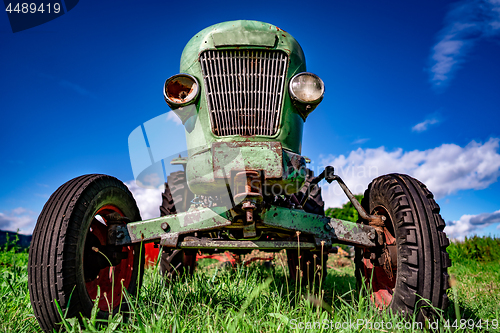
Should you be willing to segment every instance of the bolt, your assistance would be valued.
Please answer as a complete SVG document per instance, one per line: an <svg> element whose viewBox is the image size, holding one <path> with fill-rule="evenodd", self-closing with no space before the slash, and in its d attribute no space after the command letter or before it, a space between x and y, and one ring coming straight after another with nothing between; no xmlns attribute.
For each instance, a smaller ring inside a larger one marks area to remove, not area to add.
<svg viewBox="0 0 500 333"><path fill-rule="evenodd" d="M253 210L249 209L247 210L246 211L246 216L247 222L252 222L253 220Z"/></svg>
<svg viewBox="0 0 500 333"><path fill-rule="evenodd" d="M376 238L376 234L373 230L369 232L368 235L369 239L374 240Z"/></svg>
<svg viewBox="0 0 500 333"><path fill-rule="evenodd" d="M124 238L124 234L123 231L118 231L116 235L117 240L118 239L120 239Z"/></svg>
<svg viewBox="0 0 500 333"><path fill-rule="evenodd" d="M169 227L168 223L164 222L161 224L161 227L165 232Z"/></svg>

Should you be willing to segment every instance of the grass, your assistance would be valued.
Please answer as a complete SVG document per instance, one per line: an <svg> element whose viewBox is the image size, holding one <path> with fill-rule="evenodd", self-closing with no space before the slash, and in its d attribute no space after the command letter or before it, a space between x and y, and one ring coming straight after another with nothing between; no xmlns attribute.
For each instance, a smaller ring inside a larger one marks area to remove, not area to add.
<svg viewBox="0 0 500 333"><path fill-rule="evenodd" d="M37 332L40 330L32 310L28 290L28 277L27 273L28 253L25 251L17 254L14 249L8 251L4 250L0 252L0 332L16 332L33 331Z"/></svg>
<svg viewBox="0 0 500 333"><path fill-rule="evenodd" d="M467 319L471 319L477 322L479 319L492 321L500 319L500 238L482 237L473 236L472 238L467 238L463 241L453 241L447 249L453 264L449 269L449 273L451 277L450 281L454 288L450 289L448 293L451 301L461 309L461 316Z"/></svg>
<svg viewBox="0 0 500 333"><path fill-rule="evenodd" d="M500 319L500 262L489 262L487 263L469 260L455 263L449 270L452 277L452 284L454 284L455 294L450 289L449 296L453 302L458 304L462 311L462 315L466 318L489 320Z"/></svg>
<svg viewBox="0 0 500 333"><path fill-rule="evenodd" d="M391 323L392 328L384 331L397 332L412 332L411 323L387 312L379 312L367 298L354 291L356 285L352 260L336 255L330 255L328 262L328 275L321 289L296 288L288 279L284 256L280 253L274 261L274 269L267 269L257 262L248 267L226 268L209 259L202 259L193 277L171 283L164 280L155 269L146 269L143 286L137 298L128 295L134 310L128 317L121 313L108 320L107 325L101 325L91 318L85 321L85 327L81 328L75 319L68 319L63 331L74 332L84 331L123 332L286 332L304 331L317 332L339 330L345 332L381 332L380 322ZM458 318L463 320L488 320L491 329L492 319L500 319L500 262L493 260L473 260L452 254L453 264L449 271L454 277L455 288L448 291L452 304L440 322L441 326L437 331L452 332L454 328L443 328L446 318L451 325L457 317L455 310L459 309ZM36 332L40 330L32 311L27 290L27 253L4 248L0 253L0 332ZM404 327L396 330L398 324Z"/></svg>

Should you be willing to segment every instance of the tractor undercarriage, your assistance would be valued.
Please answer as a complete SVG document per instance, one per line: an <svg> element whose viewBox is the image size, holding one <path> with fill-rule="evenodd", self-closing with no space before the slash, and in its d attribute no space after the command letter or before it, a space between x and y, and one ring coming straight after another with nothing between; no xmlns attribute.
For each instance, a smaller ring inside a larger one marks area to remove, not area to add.
<svg viewBox="0 0 500 333"><path fill-rule="evenodd" d="M364 248L371 248L383 244L383 239L377 228L377 223L383 222L384 217L368 215L339 177L334 175L332 167L328 167L320 175L312 180L309 190L323 178L330 182L335 180L339 182L361 217L365 218L371 225L346 221L306 212L301 208L306 202L308 194L299 202L294 195L288 196L284 199L280 196L264 197L258 171L243 171L236 174L232 188L236 190L230 201L231 206L221 206L203 207L194 203L188 211L137 222L130 222L126 224L109 222L113 217L107 219L109 225L108 244L122 246L136 243L157 241L161 246L180 249L225 250L248 250L257 249L271 251L278 251L284 249L296 249L299 241L302 249L329 251L333 243L341 243Z"/></svg>

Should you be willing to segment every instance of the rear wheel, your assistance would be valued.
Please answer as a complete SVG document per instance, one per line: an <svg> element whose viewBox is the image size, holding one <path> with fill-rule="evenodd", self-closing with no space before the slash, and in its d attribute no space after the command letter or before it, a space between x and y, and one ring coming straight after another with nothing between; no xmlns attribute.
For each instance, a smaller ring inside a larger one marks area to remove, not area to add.
<svg viewBox="0 0 500 333"><path fill-rule="evenodd" d="M388 309L408 315L416 315L417 321L423 321L433 313L424 299L428 300L432 306L438 309L445 309L449 303L445 290L449 287L447 269L451 263L446 248L449 244L448 239L443 231L445 224L439 213L440 209L427 187L417 180L406 175L390 174L375 179L365 192L362 204L365 210L373 215L382 215L386 217L383 228L385 241L387 246L383 254L356 249L356 276L360 286L365 285L372 292L371 299L380 309Z"/></svg>
<svg viewBox="0 0 500 333"><path fill-rule="evenodd" d="M107 241L108 222L112 217L113 221L141 220L138 208L132 195L126 186L119 180L110 176L93 174L79 177L64 184L49 198L38 219L34 232L29 252L28 281L31 303L40 326L45 331L57 330L61 321L55 301L59 304L63 312L67 311L66 317L84 316L90 317L94 301L97 297L100 288L97 318L106 319L110 313L129 310L123 296L123 288L130 294L135 294L142 280L143 251L140 244L132 246L108 246ZM111 265L103 254L111 261Z"/></svg>
<svg viewBox="0 0 500 333"><path fill-rule="evenodd" d="M165 190L162 196L162 204L160 207L161 216L169 215L187 211L195 195L188 189L185 172L179 171L170 174L167 178L167 183L165 183ZM196 251L173 250L169 248L163 247L161 255L160 268L162 275L172 278L180 274L193 274L196 262Z"/></svg>
<svg viewBox="0 0 500 333"><path fill-rule="evenodd" d="M325 206L322 196L321 188L319 185L315 185L309 193L308 199L304 205L303 209L307 212L324 216L325 212L324 206ZM306 193L309 186L310 186L311 182L314 178L314 173L311 169L306 169L307 174L305 182L301 189L298 193L294 194L299 202L301 202L303 198Z"/></svg>

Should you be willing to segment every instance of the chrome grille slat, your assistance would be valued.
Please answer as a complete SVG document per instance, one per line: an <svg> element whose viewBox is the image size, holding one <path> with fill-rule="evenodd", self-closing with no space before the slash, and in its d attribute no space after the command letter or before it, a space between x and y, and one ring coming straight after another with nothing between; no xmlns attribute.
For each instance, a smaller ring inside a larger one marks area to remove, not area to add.
<svg viewBox="0 0 500 333"><path fill-rule="evenodd" d="M207 50L200 55L200 60L206 91L206 96L209 110L213 133L219 136L238 135L245 136L262 135L271 136L277 134L284 91L284 85L288 61L287 55L282 51L258 50Z"/></svg>
<svg viewBox="0 0 500 333"><path fill-rule="evenodd" d="M279 76L278 79L279 84L278 85L279 89L283 90L284 88L284 81L285 81L283 76ZM281 63L280 62L281 67L280 71L286 70L285 64ZM275 126L278 126L279 116L276 116L275 119Z"/></svg>

